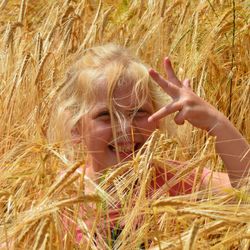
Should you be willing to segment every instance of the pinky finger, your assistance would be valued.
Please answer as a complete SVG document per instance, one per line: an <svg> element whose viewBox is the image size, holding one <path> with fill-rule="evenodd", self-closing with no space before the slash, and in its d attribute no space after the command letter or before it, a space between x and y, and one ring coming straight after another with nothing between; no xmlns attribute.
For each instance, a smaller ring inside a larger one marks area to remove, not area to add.
<svg viewBox="0 0 250 250"><path fill-rule="evenodd" d="M168 105L162 108L156 112L148 118L148 122L150 122L161 119L161 118L165 117L170 114L174 113L182 109L182 107L181 103L177 102L173 102Z"/></svg>

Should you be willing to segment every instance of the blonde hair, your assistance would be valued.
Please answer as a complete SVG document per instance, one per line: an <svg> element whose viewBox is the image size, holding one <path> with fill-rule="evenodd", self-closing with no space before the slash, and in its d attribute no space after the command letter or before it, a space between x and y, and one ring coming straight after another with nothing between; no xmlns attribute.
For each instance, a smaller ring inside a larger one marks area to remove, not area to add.
<svg viewBox="0 0 250 250"><path fill-rule="evenodd" d="M151 98L155 110L160 107L160 100L161 93L155 83L151 80L146 66L130 53L128 49L112 44L105 45L91 48L81 53L74 65L70 67L65 80L59 91L53 107L51 119L48 132L50 142L56 143L61 142L63 143L71 141L71 131L83 115L84 116L95 105L96 95L95 89L97 84L104 81L107 85L107 90L110 109L112 110L111 115L116 112L113 108L113 93L116 86L121 86L127 83L132 83L132 93L138 98L138 110L149 96Z"/></svg>

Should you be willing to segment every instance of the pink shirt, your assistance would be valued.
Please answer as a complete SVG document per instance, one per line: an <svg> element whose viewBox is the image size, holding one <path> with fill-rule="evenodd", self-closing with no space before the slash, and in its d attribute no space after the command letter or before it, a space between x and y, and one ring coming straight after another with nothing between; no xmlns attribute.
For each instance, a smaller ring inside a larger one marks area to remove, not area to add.
<svg viewBox="0 0 250 250"><path fill-rule="evenodd" d="M156 169L156 175L154 179L151 183L152 194L153 193L158 189L164 185L166 186L166 192L171 196L175 196L179 195L188 194L192 192L192 190L194 183L194 178L195 174L190 174L186 180L182 181L176 183L175 176L175 175L169 172L165 172L162 168L158 167ZM111 228L115 227L117 219L119 216L119 209L110 211L109 214L110 223L109 223ZM172 165L173 166L175 166L181 170L186 164L181 163L176 161L169 161L168 163ZM78 227L77 226L76 233L76 240L79 244L82 238L82 230ZM201 183L207 175L210 174L210 170L205 168L204 169L201 178ZM174 183L174 185L168 187L168 183ZM76 170L80 173L82 172L81 169Z"/></svg>

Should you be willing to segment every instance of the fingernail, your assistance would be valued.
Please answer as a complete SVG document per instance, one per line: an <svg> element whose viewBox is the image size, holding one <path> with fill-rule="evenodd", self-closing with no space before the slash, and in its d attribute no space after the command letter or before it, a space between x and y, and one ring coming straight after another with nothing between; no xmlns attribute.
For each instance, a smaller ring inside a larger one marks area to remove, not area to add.
<svg viewBox="0 0 250 250"><path fill-rule="evenodd" d="M153 69L150 69L149 71L149 75L150 74L153 76L157 76L158 73Z"/></svg>
<svg viewBox="0 0 250 250"><path fill-rule="evenodd" d="M166 62L170 61L169 57L165 57L165 62Z"/></svg>
<svg viewBox="0 0 250 250"><path fill-rule="evenodd" d="M149 117L148 120L148 122L152 122L153 118L151 117Z"/></svg>

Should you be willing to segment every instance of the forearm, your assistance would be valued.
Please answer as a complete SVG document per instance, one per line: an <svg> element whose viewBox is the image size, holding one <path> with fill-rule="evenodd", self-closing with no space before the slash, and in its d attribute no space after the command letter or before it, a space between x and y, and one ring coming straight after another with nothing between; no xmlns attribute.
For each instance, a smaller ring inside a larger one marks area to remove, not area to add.
<svg viewBox="0 0 250 250"><path fill-rule="evenodd" d="M218 123L211 129L210 134L216 137L216 151L219 155L223 161L227 170L230 180L233 186L237 186L240 180L248 176L250 167L250 147L247 141L237 130L232 124L225 116L221 115L218 120Z"/></svg>
<svg viewBox="0 0 250 250"><path fill-rule="evenodd" d="M170 61L167 57L164 61L164 67L169 78L166 80L158 73L154 70L150 69L149 73L153 80L158 83L167 94L171 97L173 101L150 116L148 120L150 122L160 119L168 115L178 111L174 119L176 124L180 125L184 123L185 120L189 122L196 127L208 131L211 135L216 136L216 151L220 156L224 163L226 168L232 185L236 186L242 178L247 177L250 167L250 151L248 142L234 127L227 118L214 107L195 94L191 89L187 79L181 82L176 76L171 65Z"/></svg>

